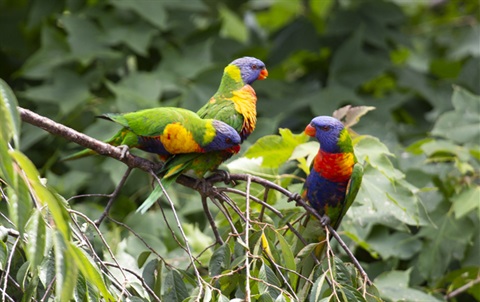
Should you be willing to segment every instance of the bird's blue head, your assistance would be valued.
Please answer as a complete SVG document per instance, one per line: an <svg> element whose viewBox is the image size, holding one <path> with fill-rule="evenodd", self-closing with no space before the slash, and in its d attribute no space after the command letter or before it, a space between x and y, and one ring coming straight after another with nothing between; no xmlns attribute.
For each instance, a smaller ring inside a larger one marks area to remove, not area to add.
<svg viewBox="0 0 480 302"><path fill-rule="evenodd" d="M227 124L223 122L216 120L212 120L212 124L215 129L216 133L211 142L204 147L205 152L224 150L234 148L232 149L237 151L235 153L239 151L240 147L241 140L240 136L236 130Z"/></svg>
<svg viewBox="0 0 480 302"><path fill-rule="evenodd" d="M260 60L253 57L243 57L235 60L230 63L230 65L236 65L240 70L241 76L244 83L250 85L256 80L263 80L267 78L268 72L264 63Z"/></svg>
<svg viewBox="0 0 480 302"><path fill-rule="evenodd" d="M310 136L315 138L319 141L321 150L330 153L335 153L350 152L351 146L351 140L349 135L343 124L337 119L329 116L328 116L319 116L314 118L306 128L305 133Z"/></svg>

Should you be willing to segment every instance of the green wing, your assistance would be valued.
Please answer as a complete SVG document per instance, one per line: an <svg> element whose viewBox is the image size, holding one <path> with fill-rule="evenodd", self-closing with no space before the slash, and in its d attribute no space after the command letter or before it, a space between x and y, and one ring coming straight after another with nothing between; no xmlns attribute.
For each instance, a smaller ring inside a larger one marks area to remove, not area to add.
<svg viewBox="0 0 480 302"><path fill-rule="evenodd" d="M215 119L224 122L229 125L233 128L239 133L241 132L243 125L244 119L242 115L236 111L234 103L230 100L226 99L220 99L214 96L217 101L213 103L209 102L197 111L197 113L201 118L206 119Z"/></svg>
<svg viewBox="0 0 480 302"><path fill-rule="evenodd" d="M360 188L363 176L363 165L359 163L356 163L353 168L352 174L349 182L347 188L346 196L344 201L344 205L342 208L338 221L332 227L337 229L342 219L354 201Z"/></svg>

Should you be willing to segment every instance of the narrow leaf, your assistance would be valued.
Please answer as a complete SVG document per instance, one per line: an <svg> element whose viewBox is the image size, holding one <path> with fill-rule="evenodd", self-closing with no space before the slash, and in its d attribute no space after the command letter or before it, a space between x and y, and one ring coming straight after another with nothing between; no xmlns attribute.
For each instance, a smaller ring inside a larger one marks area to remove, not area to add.
<svg viewBox="0 0 480 302"><path fill-rule="evenodd" d="M13 138L14 143L16 148L19 148L20 122L19 114L17 108L18 103L16 98L13 92L6 82L0 78L0 139L7 142Z"/></svg>

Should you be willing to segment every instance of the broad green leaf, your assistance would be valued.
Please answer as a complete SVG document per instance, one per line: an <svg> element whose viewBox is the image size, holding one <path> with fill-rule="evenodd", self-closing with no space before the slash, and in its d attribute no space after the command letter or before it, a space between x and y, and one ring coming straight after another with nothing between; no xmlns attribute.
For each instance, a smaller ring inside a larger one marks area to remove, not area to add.
<svg viewBox="0 0 480 302"><path fill-rule="evenodd" d="M102 39L102 32L98 25L90 19L78 14L64 14L60 20L68 33L67 38L72 54L80 59L89 61L93 59L101 53L105 53L109 51Z"/></svg>
<svg viewBox="0 0 480 302"><path fill-rule="evenodd" d="M72 243L69 243L67 247L67 251L71 257L82 274L85 276L86 280L96 287L105 299L109 301L114 301L115 299L109 291L103 279L100 271L94 264L94 260L89 257L85 252Z"/></svg>
<svg viewBox="0 0 480 302"><path fill-rule="evenodd" d="M346 214L362 225L378 223L395 227L399 227L399 222L411 225L427 225L428 222L423 214L422 205L416 191L409 184L402 180L393 182L378 170L370 166L366 166L364 172L362 183L357 197L353 205Z"/></svg>
<svg viewBox="0 0 480 302"><path fill-rule="evenodd" d="M169 270L165 277L164 286L164 295L162 296L163 300L168 301L172 301L172 302L176 301L180 302L187 298L189 294L184 282L180 274L175 270Z"/></svg>
<svg viewBox="0 0 480 302"><path fill-rule="evenodd" d="M262 167L277 168L286 162L290 157L295 149L299 144L304 143L309 139L304 133L298 134L294 134L288 129L279 129L280 135L271 135L263 137L258 140L245 152L244 156L248 158L254 158L261 157L263 158Z"/></svg>
<svg viewBox="0 0 480 302"><path fill-rule="evenodd" d="M224 5L220 5L219 8L220 17L222 21L222 27L220 31L220 34L222 37L231 38L239 42L244 43L248 40L248 31L243 21L233 12Z"/></svg>
<svg viewBox="0 0 480 302"><path fill-rule="evenodd" d="M477 217L480 217L480 186L475 186L470 188L465 189L464 191L457 195L452 198L453 206L453 210L455 214L456 219L459 219L468 214L476 209Z"/></svg>
<svg viewBox="0 0 480 302"><path fill-rule="evenodd" d="M342 44L340 48L335 52L330 65L330 75L328 81L328 86L340 86L356 88L362 83L382 73L388 65L388 61L371 55L366 52L362 49L362 44L365 34L365 28L361 25L352 36Z"/></svg>
<svg viewBox="0 0 480 302"><path fill-rule="evenodd" d="M417 235L422 237L425 246L419 256L416 266L420 274L429 280L435 280L442 276L448 268L451 261L463 259L467 246L472 242L472 237L478 235L477 229L474 223L469 219L454 219L453 214L448 213L449 204L444 204L431 214L431 219L435 221L435 225L427 225L422 227Z"/></svg>
<svg viewBox="0 0 480 302"><path fill-rule="evenodd" d="M231 254L228 245L223 245L217 249L213 254L210 261L209 266L209 275L212 276L216 276L220 274L226 269L230 267L230 260Z"/></svg>
<svg viewBox="0 0 480 302"><path fill-rule="evenodd" d="M425 302L438 302L443 301L438 299L419 290L415 289L409 287L410 277L410 270L405 271L392 271L383 273L378 276L374 281L374 282L380 293L382 297L389 300L394 302L398 301Z"/></svg>
<svg viewBox="0 0 480 302"><path fill-rule="evenodd" d="M58 69L52 77L51 82L46 84L29 88L24 93L23 91L22 96L36 102L40 103L44 102L50 104L58 104L64 114L70 112L79 105L83 103L91 97L88 85L87 80L70 70L64 69Z"/></svg>
<svg viewBox="0 0 480 302"><path fill-rule="evenodd" d="M262 26L262 28L266 28L272 32L284 26L299 14L302 8L301 4L299 0L285 1L280 0L272 1L272 4L268 10L259 11L256 15L258 21ZM321 1L312 6L312 9L316 9L322 7L324 2L331 2L329 1Z"/></svg>
<svg viewBox="0 0 480 302"><path fill-rule="evenodd" d="M116 101L118 102L120 111L125 112L133 111L145 108L158 106L158 101L161 91L161 81L157 76L151 73L136 72L130 74L117 83L106 81L107 86L116 96Z"/></svg>
<svg viewBox="0 0 480 302"><path fill-rule="evenodd" d="M0 139L6 142L8 142L13 138L14 143L16 148L19 148L20 122L20 117L17 109L18 103L16 98L12 90L4 80L0 78Z"/></svg>
<svg viewBox="0 0 480 302"><path fill-rule="evenodd" d="M410 234L399 232L389 233L388 228L382 228L380 229L374 229L374 232L371 233L368 238L368 244L384 259L388 259L392 257L405 260L410 259L422 249L422 244L419 239L414 237Z"/></svg>
<svg viewBox="0 0 480 302"><path fill-rule="evenodd" d="M480 141L480 115L478 114L480 111L480 96L472 94L462 87L456 86L455 85L452 97L452 102L455 109L445 113L440 116L432 130L432 134L447 138L455 142L462 144Z"/></svg>
<svg viewBox="0 0 480 302"><path fill-rule="evenodd" d="M395 168L389 158L393 155L383 143L377 138L367 135L363 135L358 137L353 140L355 153L360 163L364 162L368 163L373 167L385 175L388 179L392 180L396 180L404 178L404 174L399 170Z"/></svg>
<svg viewBox="0 0 480 302"><path fill-rule="evenodd" d="M36 271L38 265L39 267L45 256L46 240L46 225L41 213L38 209L34 208L31 216L26 226L26 232L28 235L28 241L26 245L27 257L34 271Z"/></svg>
<svg viewBox="0 0 480 302"><path fill-rule="evenodd" d="M70 50L63 31L59 27L42 26L40 35L41 45L40 49L27 59L25 63L19 71L19 74L24 77L31 79L44 79L52 76L52 71L60 65L73 60Z"/></svg>
<svg viewBox="0 0 480 302"><path fill-rule="evenodd" d="M168 21L167 23L168 16L164 6L164 3L159 1L143 0L127 0L117 1L113 0L108 2L116 7L130 10L136 13L145 20L156 26L158 28L163 30L167 28Z"/></svg>
<svg viewBox="0 0 480 302"><path fill-rule="evenodd" d="M280 295L280 291L279 291L275 288L271 286L268 285L271 284L278 287L282 286L280 281L277 277L272 269L264 263L263 263L260 269L259 273L258 278L264 281L266 283L259 282L258 284L260 293L266 293L268 292L271 297L275 298L279 296Z"/></svg>

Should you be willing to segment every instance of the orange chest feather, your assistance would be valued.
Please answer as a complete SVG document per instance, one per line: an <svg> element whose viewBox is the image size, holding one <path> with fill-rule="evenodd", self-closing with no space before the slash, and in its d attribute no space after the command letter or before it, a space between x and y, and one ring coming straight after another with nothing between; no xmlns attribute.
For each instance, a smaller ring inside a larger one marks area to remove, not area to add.
<svg viewBox="0 0 480 302"><path fill-rule="evenodd" d="M355 162L353 153L328 153L320 150L314 160L314 164L313 168L323 177L333 182L341 182L348 181L351 176Z"/></svg>
<svg viewBox="0 0 480 302"><path fill-rule="evenodd" d="M233 95L231 99L234 103L236 111L243 116L244 120L242 127L242 133L249 134L255 129L256 123L256 103L257 99L256 94L253 88L249 85L244 85L241 89L233 91Z"/></svg>

